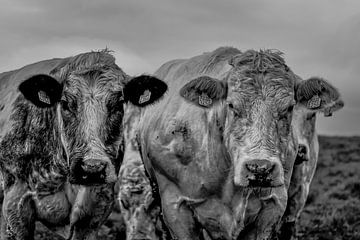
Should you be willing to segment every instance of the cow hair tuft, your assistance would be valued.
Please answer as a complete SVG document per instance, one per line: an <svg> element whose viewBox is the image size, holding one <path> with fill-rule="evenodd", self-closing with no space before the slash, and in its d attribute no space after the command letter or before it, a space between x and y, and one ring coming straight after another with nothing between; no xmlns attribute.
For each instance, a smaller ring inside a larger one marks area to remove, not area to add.
<svg viewBox="0 0 360 240"><path fill-rule="evenodd" d="M99 51L93 51L85 53L80 54L73 57L66 58L56 67L49 73L58 76L62 80L66 79L70 73L85 74L91 72L101 71L112 69L118 70L120 72L125 76L125 74L115 63L115 59L113 55L112 56L112 51L107 48Z"/></svg>
<svg viewBox="0 0 360 240"><path fill-rule="evenodd" d="M206 64L200 72L204 73L208 71L213 69L218 63L222 61L227 61L225 60L229 59L229 56L233 56L235 54L240 54L241 52L241 51L235 48L231 47L220 47L213 51L208 60Z"/></svg>
<svg viewBox="0 0 360 240"><path fill-rule="evenodd" d="M262 73L270 71L274 71L276 69L283 69L287 72L289 69L285 62L282 56L283 54L282 52L274 49L267 49L265 50L256 51L254 50L248 50L241 54L235 56L230 60L229 64L235 67L237 66L246 65L248 66L250 71L253 71Z"/></svg>

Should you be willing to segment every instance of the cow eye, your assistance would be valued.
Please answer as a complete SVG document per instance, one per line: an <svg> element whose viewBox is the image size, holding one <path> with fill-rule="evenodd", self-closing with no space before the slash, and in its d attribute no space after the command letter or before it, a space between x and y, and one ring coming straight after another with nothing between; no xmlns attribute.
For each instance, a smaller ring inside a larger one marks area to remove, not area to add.
<svg viewBox="0 0 360 240"><path fill-rule="evenodd" d="M307 114L306 119L306 120L310 120L314 118L316 114L317 113L309 113L311 114Z"/></svg>
<svg viewBox="0 0 360 240"><path fill-rule="evenodd" d="M287 108L280 113L280 117L284 118L282 117L287 117L290 112L291 114L294 108L294 105L289 105Z"/></svg>
<svg viewBox="0 0 360 240"><path fill-rule="evenodd" d="M229 110L231 110L232 113L233 111L234 116L239 117L241 116L241 111L237 108L235 107L233 103L227 103Z"/></svg>
<svg viewBox="0 0 360 240"><path fill-rule="evenodd" d="M61 106L64 111L70 111L69 107L69 103L67 101L63 100L61 100Z"/></svg>
<svg viewBox="0 0 360 240"><path fill-rule="evenodd" d="M61 100L61 107L64 112L71 113L73 112L74 106L72 106L69 102L65 100Z"/></svg>
<svg viewBox="0 0 360 240"><path fill-rule="evenodd" d="M123 111L123 109L121 104L117 105L119 106L115 106L110 109L110 113L112 114L116 114L124 112Z"/></svg>
<svg viewBox="0 0 360 240"><path fill-rule="evenodd" d="M294 108L294 105L290 105L287 109L287 112L292 112Z"/></svg>
<svg viewBox="0 0 360 240"><path fill-rule="evenodd" d="M125 199L121 199L121 204L123 208L129 210L130 206L129 202Z"/></svg>
<svg viewBox="0 0 360 240"><path fill-rule="evenodd" d="M108 102L106 106L109 114L111 115L116 114L123 112L123 102L119 101L111 101L109 102Z"/></svg>

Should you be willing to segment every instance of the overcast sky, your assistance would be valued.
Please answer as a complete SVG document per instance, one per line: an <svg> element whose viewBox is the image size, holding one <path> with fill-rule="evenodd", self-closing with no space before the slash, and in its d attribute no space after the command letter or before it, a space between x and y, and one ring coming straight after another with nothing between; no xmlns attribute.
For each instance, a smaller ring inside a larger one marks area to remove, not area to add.
<svg viewBox="0 0 360 240"><path fill-rule="evenodd" d="M304 78L312 76L320 76L326 78L339 89L345 102L345 107L330 118L318 117L318 128L320 133L331 135L360 135L360 78L360 0L311 0L306 1L290 0L134 0L0 0L0 72L11 70L40 60L57 57L68 57L82 52L101 49L106 47L113 50L118 64L127 74L134 75L145 73L153 73L160 65L169 60L194 56L221 46L233 46L241 50L267 48L275 48L284 52L286 61L293 71Z"/></svg>

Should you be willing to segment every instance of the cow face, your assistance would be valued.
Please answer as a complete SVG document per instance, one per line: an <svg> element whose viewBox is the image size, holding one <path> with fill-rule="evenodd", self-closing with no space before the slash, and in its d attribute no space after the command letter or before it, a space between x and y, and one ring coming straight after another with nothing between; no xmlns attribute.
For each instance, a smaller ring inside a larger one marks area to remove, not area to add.
<svg viewBox="0 0 360 240"><path fill-rule="evenodd" d="M314 112L324 111L339 98L338 92L326 81L315 77L297 84L296 77L285 64L280 52L266 51L258 52L250 50L233 58L230 63L233 67L224 81L220 81L209 77L201 77L193 80L181 88L180 95L189 101L203 108L214 108L225 116L223 133L224 143L233 162L234 168L234 183L239 186L274 187L284 185L284 175L292 165L294 160L292 156L297 144L293 134L292 121L295 106L300 106Z"/></svg>
<svg viewBox="0 0 360 240"><path fill-rule="evenodd" d="M125 79L121 79L119 75L107 70L98 70L72 72L68 74L63 83L59 83L56 79L48 75L36 75L24 81L18 88L26 98L40 108L46 108L55 107L60 135L61 142L70 168L69 182L76 184L91 185L115 182L117 178L117 173L123 156L122 135L123 104L128 101L140 107L146 106L153 103L161 97L167 89L167 85L159 79L148 76L140 76L132 79L125 84L123 83Z"/></svg>

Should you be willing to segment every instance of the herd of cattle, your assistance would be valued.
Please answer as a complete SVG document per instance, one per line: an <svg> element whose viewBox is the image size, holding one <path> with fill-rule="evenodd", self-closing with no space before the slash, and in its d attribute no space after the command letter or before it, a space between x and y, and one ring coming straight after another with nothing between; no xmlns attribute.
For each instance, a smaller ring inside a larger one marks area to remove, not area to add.
<svg viewBox="0 0 360 240"><path fill-rule="evenodd" d="M339 93L330 83L318 76L304 80L292 72L279 52L274 50L247 51L242 52L234 48L223 47L188 59L168 61L151 76L131 77L122 71L108 50L81 54L74 57L47 60L28 65L20 69L0 74L0 166L4 196L1 215L1 239L33 239L36 220L66 239L94 239L99 229L113 209L114 203L118 199L127 230L127 239L229 239L291 239L296 230L296 223L304 206L316 167L319 148L315 126L317 112L329 116L344 105Z"/></svg>

